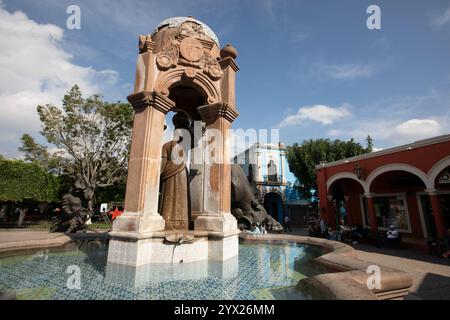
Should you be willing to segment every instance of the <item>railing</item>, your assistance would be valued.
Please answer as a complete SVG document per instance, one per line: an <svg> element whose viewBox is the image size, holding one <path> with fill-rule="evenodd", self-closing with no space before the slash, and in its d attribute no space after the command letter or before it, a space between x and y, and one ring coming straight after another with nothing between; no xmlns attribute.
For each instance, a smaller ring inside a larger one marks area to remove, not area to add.
<svg viewBox="0 0 450 320"><path fill-rule="evenodd" d="M282 177L277 175L264 175L262 181L258 181L256 182L260 184L271 185L282 185L287 183L284 183Z"/></svg>

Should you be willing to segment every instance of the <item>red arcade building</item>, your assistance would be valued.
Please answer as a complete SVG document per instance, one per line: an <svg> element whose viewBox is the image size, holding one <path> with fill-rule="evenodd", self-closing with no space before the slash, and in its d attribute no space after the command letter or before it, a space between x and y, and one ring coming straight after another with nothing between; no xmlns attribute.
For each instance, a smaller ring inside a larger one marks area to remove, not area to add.
<svg viewBox="0 0 450 320"><path fill-rule="evenodd" d="M335 228L341 216L345 216L347 225L360 225L371 229L373 233L383 232L392 224L397 226L402 234L405 241L414 244L426 244L425 238L436 237L442 238L450 227L450 135L445 135L393 148L328 163L322 163L316 166L321 216L331 227Z"/></svg>

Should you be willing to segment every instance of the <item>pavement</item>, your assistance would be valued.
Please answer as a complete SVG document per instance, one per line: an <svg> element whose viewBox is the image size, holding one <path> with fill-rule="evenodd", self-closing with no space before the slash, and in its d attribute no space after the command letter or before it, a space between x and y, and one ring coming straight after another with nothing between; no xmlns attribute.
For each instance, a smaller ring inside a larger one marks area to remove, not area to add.
<svg viewBox="0 0 450 320"><path fill-rule="evenodd" d="M413 300L450 300L450 260L427 254L421 251L402 249L398 249L378 248L372 245L364 244L350 245L355 248L358 259L373 263L374 265L378 264L382 265L409 273L413 280L413 285L407 298ZM288 234L304 236L308 236L308 230L305 228L292 228L292 232L283 232L283 234Z"/></svg>
<svg viewBox="0 0 450 320"><path fill-rule="evenodd" d="M420 251L416 251L403 249L397 249L377 248L374 246L363 244L352 245L356 250L358 258L373 263L374 265L379 264L409 273L413 280L413 285L410 289L410 293L407 298L408 299L443 300L441 299L450 300L450 260L441 258L436 256L429 255Z"/></svg>
<svg viewBox="0 0 450 320"><path fill-rule="evenodd" d="M373 246L365 244L352 245L356 251L358 259L373 263L374 265L378 264L407 272L413 279L413 285L410 290L410 293L407 299L446 299L450 300L450 260L432 256L422 252L404 249L399 249L377 248ZM12 248L16 249L34 247L32 246L59 245L64 244L74 239L61 233L51 233L47 231L35 231L16 229L7 229L5 230L0 230L0 251L6 251ZM307 236L309 230L301 228L293 228L291 232L283 232L283 234ZM103 230L101 235L107 236L107 232ZM85 237L90 235L88 234L82 236ZM98 232L95 236L99 236Z"/></svg>

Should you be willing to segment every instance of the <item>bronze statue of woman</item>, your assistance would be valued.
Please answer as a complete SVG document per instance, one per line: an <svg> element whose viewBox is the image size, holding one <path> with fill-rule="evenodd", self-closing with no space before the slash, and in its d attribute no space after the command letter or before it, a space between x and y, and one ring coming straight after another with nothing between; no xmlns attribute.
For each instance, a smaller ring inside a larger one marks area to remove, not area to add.
<svg viewBox="0 0 450 320"><path fill-rule="evenodd" d="M161 196L160 211L165 221L165 230L188 230L189 226L189 203L188 174L186 164L187 152L181 143L183 138L181 133L187 134L189 132L181 129L188 129L190 122L187 115L182 112L178 112L172 119L175 128L173 140L164 144L162 148L161 175Z"/></svg>

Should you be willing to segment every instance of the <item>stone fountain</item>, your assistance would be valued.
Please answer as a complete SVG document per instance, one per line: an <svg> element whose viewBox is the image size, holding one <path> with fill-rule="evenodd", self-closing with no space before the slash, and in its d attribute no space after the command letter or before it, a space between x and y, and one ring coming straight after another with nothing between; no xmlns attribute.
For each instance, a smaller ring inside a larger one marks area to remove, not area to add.
<svg viewBox="0 0 450 320"><path fill-rule="evenodd" d="M229 130L233 121L238 115L235 104L235 79L238 68L236 63L237 51L229 44L221 49L216 35L207 25L191 17L176 17L162 21L151 35L140 35L134 92L127 98L135 110L125 203L125 212L114 221L108 253L108 265L111 270L116 270L118 266L139 267L155 264L208 261L213 262L235 261L234 265L237 269L238 237L237 221L230 212L231 179ZM190 144L181 146L179 137L163 145L162 139L166 121L166 114L170 111L177 113L173 118L175 131L192 133ZM186 152L190 152L189 173L186 169ZM181 155L182 161L175 162L173 155ZM234 270L227 262L227 270Z"/></svg>

